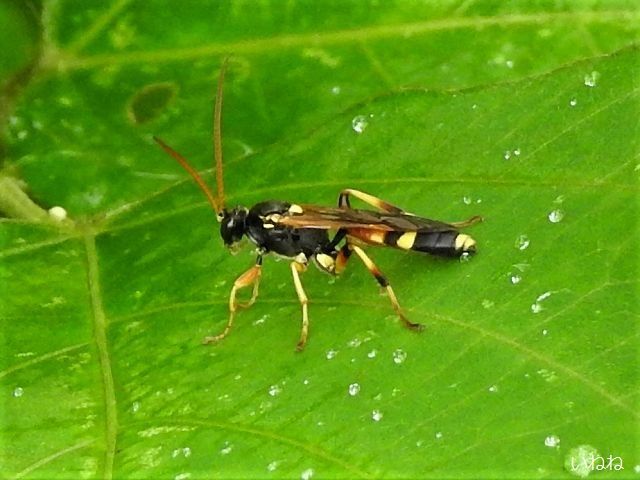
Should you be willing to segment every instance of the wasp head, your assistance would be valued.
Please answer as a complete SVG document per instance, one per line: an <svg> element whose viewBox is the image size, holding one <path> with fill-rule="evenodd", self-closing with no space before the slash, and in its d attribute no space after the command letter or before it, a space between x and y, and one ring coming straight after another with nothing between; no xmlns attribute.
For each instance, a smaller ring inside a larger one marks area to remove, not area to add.
<svg viewBox="0 0 640 480"><path fill-rule="evenodd" d="M232 248L241 240L245 232L245 221L248 211L245 207L236 207L230 211L225 210L222 212L221 219L220 233L225 245L226 246Z"/></svg>

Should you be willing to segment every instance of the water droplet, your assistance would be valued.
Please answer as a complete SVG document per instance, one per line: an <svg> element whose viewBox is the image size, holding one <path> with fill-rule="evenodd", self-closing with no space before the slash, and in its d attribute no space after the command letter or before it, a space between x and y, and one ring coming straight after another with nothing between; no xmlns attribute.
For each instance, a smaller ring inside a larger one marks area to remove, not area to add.
<svg viewBox="0 0 640 480"><path fill-rule="evenodd" d="M540 302L550 297L552 293L551 291L547 291L537 297L536 301Z"/></svg>
<svg viewBox="0 0 640 480"><path fill-rule="evenodd" d="M463 199L463 203L467 205L469 205L473 202L472 201L471 197L467 196L464 196Z"/></svg>
<svg viewBox="0 0 640 480"><path fill-rule="evenodd" d="M271 385L268 392L270 396L274 397L280 394L282 390L280 386L276 385Z"/></svg>
<svg viewBox="0 0 640 480"><path fill-rule="evenodd" d="M492 393L496 393L498 391L498 387L495 385L493 385L488 388L488 391Z"/></svg>
<svg viewBox="0 0 640 480"><path fill-rule="evenodd" d="M353 118L352 123L352 127L355 132L359 134L362 134L367 127L368 125L368 120L366 116L364 115L358 115Z"/></svg>
<svg viewBox="0 0 640 480"><path fill-rule="evenodd" d="M435 438L439 440L443 438L443 433L439 431L435 433Z"/></svg>
<svg viewBox="0 0 640 480"><path fill-rule="evenodd" d="M560 440L558 436L554 435L550 435L545 438L544 442L545 446L553 448L559 446L560 442Z"/></svg>
<svg viewBox="0 0 640 480"><path fill-rule="evenodd" d="M380 410L376 409L372 411L372 419L377 422L378 422L383 418L383 414Z"/></svg>
<svg viewBox="0 0 640 480"><path fill-rule="evenodd" d="M272 461L267 465L267 469L269 472L273 472L274 471L278 468L279 462L277 461Z"/></svg>
<svg viewBox="0 0 640 480"><path fill-rule="evenodd" d="M495 304L493 301L486 299L485 298L482 302L482 304L483 308L488 309L492 308Z"/></svg>
<svg viewBox="0 0 640 480"><path fill-rule="evenodd" d="M337 355L338 351L331 349L326 352L326 358L329 360L333 359Z"/></svg>
<svg viewBox="0 0 640 480"><path fill-rule="evenodd" d="M136 413L139 411L140 407L140 402L136 401L132 403L132 405L131 409L132 413Z"/></svg>
<svg viewBox="0 0 640 480"><path fill-rule="evenodd" d="M349 385L348 391L350 396L356 396L360 391L360 385L357 383L353 383Z"/></svg>
<svg viewBox="0 0 640 480"><path fill-rule="evenodd" d="M503 157L505 160L509 160L511 157L511 151L508 150L504 152Z"/></svg>
<svg viewBox="0 0 640 480"><path fill-rule="evenodd" d="M374 349L369 352L368 351L367 357L370 358L375 358L377 354L377 350Z"/></svg>
<svg viewBox="0 0 640 480"><path fill-rule="evenodd" d="M331 93L335 95L339 95L341 92L341 87L339 86L333 86L331 90Z"/></svg>
<svg viewBox="0 0 640 480"><path fill-rule="evenodd" d="M513 274L510 276L510 280L513 285L515 285L521 282L522 278L520 275L516 274Z"/></svg>
<svg viewBox="0 0 640 480"><path fill-rule="evenodd" d="M355 337L348 342L348 346L354 348L359 347L362 343L362 341L357 337Z"/></svg>
<svg viewBox="0 0 640 480"><path fill-rule="evenodd" d="M269 318L269 314L266 314L264 315L252 322L252 325L256 326L264 324L267 319Z"/></svg>
<svg viewBox="0 0 640 480"><path fill-rule="evenodd" d="M301 480L308 480L312 478L314 474L315 473L313 469L309 468L308 468L301 473Z"/></svg>
<svg viewBox="0 0 640 480"><path fill-rule="evenodd" d="M224 443L223 447L220 451L220 454L223 455L228 455L233 449L233 445L231 444L228 441Z"/></svg>
<svg viewBox="0 0 640 480"><path fill-rule="evenodd" d="M568 472L580 477L585 478L592 472L594 459L600 456L600 454L596 448L590 445L581 445L570 450L565 457L564 467Z"/></svg>
<svg viewBox="0 0 640 480"><path fill-rule="evenodd" d="M556 381L558 377L555 371L550 371L547 369L542 368L544 369L539 369L537 372L545 381L550 382Z"/></svg>
<svg viewBox="0 0 640 480"><path fill-rule="evenodd" d="M543 309L542 305L536 302L537 303L532 304L531 307L531 311L535 314L540 313Z"/></svg>
<svg viewBox="0 0 640 480"><path fill-rule="evenodd" d="M514 64L515 63L511 60L506 60L505 63L506 66L511 69L512 67L513 69Z"/></svg>
<svg viewBox="0 0 640 480"><path fill-rule="evenodd" d="M588 87L595 87L597 84L598 80L600 76L599 72L593 70L590 74L586 74L584 77L584 85Z"/></svg>
<svg viewBox="0 0 640 480"><path fill-rule="evenodd" d="M513 152L515 156L520 156L521 152L520 148L516 148Z"/></svg>
<svg viewBox="0 0 640 480"><path fill-rule="evenodd" d="M550 222L555 223L559 223L564 217L564 213L563 211L559 209L555 209L548 214L548 218Z"/></svg>
<svg viewBox="0 0 640 480"><path fill-rule="evenodd" d="M548 331L547 329L543 329L541 333L542 333L543 336L547 336L549 332Z"/></svg>
<svg viewBox="0 0 640 480"><path fill-rule="evenodd" d="M23 388L21 387L16 387L13 392L13 396L17 398L22 396L24 392Z"/></svg>
<svg viewBox="0 0 640 480"><path fill-rule="evenodd" d="M577 105L577 100L576 98L572 98L569 102L569 104L572 108L573 107Z"/></svg>
<svg viewBox="0 0 640 480"><path fill-rule="evenodd" d="M393 359L394 363L399 364L403 363L406 359L407 357L407 353L400 349L396 349L393 353Z"/></svg>
<svg viewBox="0 0 640 480"><path fill-rule="evenodd" d="M634 466L634 472L638 474L640 474L640 464Z"/></svg>
<svg viewBox="0 0 640 480"><path fill-rule="evenodd" d="M471 259L471 255L469 252L465 252L460 255L459 260L460 263L468 263Z"/></svg>
<svg viewBox="0 0 640 480"><path fill-rule="evenodd" d="M528 248L530 244L530 240L528 236L526 234L522 234L517 237L517 238L515 242L515 247L520 250L524 250Z"/></svg>
<svg viewBox="0 0 640 480"><path fill-rule="evenodd" d="M417 440L415 444L418 448L423 446L424 442L423 440Z"/></svg>
<svg viewBox="0 0 640 480"><path fill-rule="evenodd" d="M307 385L311 382L307 379L304 379L303 382L304 385Z"/></svg>
<svg viewBox="0 0 640 480"><path fill-rule="evenodd" d="M191 473L185 472L186 473L181 473L176 475L174 478L174 480L186 480L190 478L191 478Z"/></svg>

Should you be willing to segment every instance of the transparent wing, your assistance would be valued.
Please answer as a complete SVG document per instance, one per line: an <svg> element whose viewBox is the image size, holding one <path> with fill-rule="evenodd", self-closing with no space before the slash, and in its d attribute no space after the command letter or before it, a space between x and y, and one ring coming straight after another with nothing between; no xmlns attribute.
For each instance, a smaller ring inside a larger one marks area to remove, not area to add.
<svg viewBox="0 0 640 480"><path fill-rule="evenodd" d="M404 213L399 214L346 208L323 207L314 205L301 205L303 213L289 213L278 219L277 223L285 226L299 228L333 229L366 228L388 231L449 231L456 229L453 225Z"/></svg>

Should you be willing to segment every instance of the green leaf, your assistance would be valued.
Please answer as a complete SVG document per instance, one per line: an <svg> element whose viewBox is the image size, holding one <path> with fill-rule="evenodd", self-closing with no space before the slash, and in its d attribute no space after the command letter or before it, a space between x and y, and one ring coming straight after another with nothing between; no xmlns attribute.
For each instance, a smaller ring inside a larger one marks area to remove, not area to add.
<svg viewBox="0 0 640 480"><path fill-rule="evenodd" d="M163 2L140 4L120 1L80 8L75 2L44 3L42 48L28 85L8 96L0 118L8 118L6 168L0 175L0 207L8 217L0 225L1 329L0 390L3 395L0 471L7 477L199 478L258 477L570 477L571 459L594 455L621 457L627 478L638 464L637 410L638 178L639 49L626 46L636 37L638 14L632 4L612 3L608 10L461 2L446 5L342 3L309 14L309 4L192 3L170 11ZM239 313L232 333L217 346L201 346L202 337L220 332L226 323L228 294L234 279L253 264L253 252L230 256L221 245L213 214L186 174L150 140L157 133L202 170L210 166L211 97L221 56L232 53L225 91L224 136L226 204L250 204L271 198L333 206L342 187L359 188L423 216L454 222L480 213L486 221L465 231L478 241L479 253L465 263L384 249L369 252L389 279L409 317L428 326L420 335L402 328L368 272L354 257L344 275L334 281L311 269L302 279L310 301L311 337L304 353L294 351L300 328L300 310L287 263L266 258L258 303ZM60 222L45 213L49 207L64 206L70 218Z"/></svg>

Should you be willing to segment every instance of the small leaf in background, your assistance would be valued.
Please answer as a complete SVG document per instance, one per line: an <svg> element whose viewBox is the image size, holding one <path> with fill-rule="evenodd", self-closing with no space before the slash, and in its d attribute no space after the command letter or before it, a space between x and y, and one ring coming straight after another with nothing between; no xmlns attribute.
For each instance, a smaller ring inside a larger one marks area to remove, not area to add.
<svg viewBox="0 0 640 480"><path fill-rule="evenodd" d="M7 478L174 478L565 477L590 475L601 458L609 477L630 478L638 468L637 344L639 112L637 27L640 16L634 2L610 2L603 7L566 3L517 5L500 2L452 2L430 5L412 2L188 2L182 3L118 1L8 3L0 8L0 27L8 52L0 66L3 169L0 173L0 293L2 406L0 472ZM151 140L157 134L183 154L211 181L211 109L217 72L225 55L231 55L224 102L225 186L230 206L274 199L334 206L341 188L359 188L422 216L453 222L480 214L486 221L464 230L478 241L478 254L464 263L385 249L368 250L392 284L410 319L428 326L420 335L403 328L367 270L354 258L343 276L334 280L311 269L301 278L309 297L310 337L304 353L295 353L301 314L287 263L265 258L260 296L253 308L240 311L231 334L220 345L201 346L202 337L220 332L226 323L228 295L234 279L255 261L250 249L231 257L221 244L212 212L192 181Z"/></svg>

